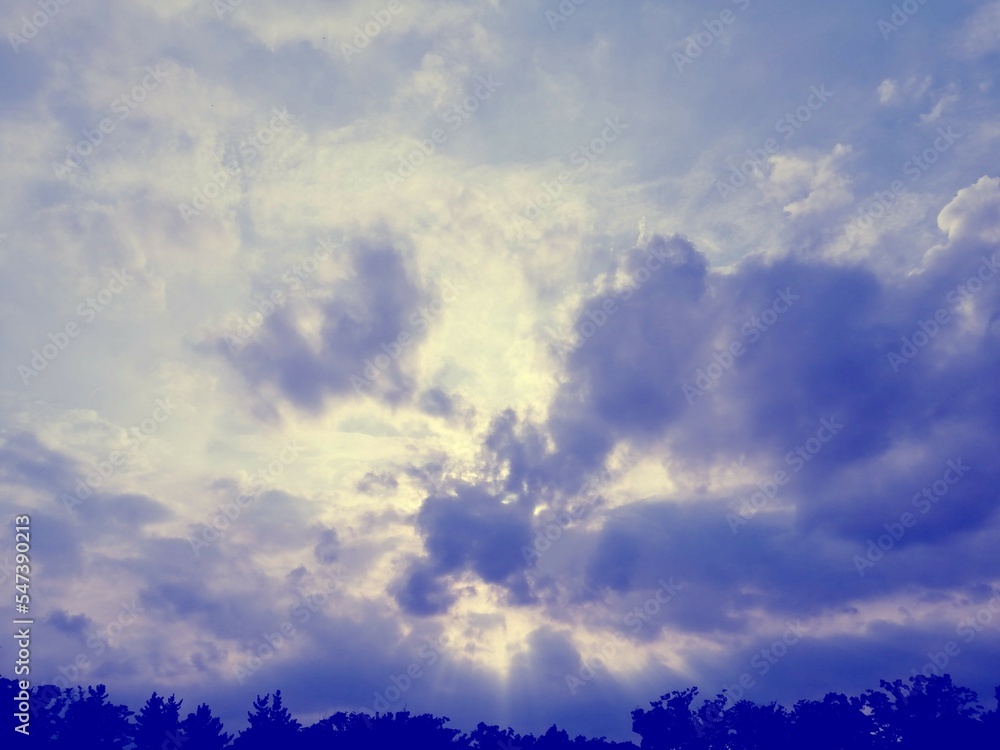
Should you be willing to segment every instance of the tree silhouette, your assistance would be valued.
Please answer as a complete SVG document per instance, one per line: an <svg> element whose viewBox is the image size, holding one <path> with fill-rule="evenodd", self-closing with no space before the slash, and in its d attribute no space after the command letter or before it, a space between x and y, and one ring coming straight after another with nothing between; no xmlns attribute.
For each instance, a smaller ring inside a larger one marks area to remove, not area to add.
<svg viewBox="0 0 1000 750"><path fill-rule="evenodd" d="M133 712L123 705L116 705L110 702L105 685L99 684L96 688L88 687L85 695L81 687L77 687L75 692L69 688L70 697L63 716L59 738L59 747L84 747L94 750L122 750L133 741L133 725L128 720Z"/></svg>
<svg viewBox="0 0 1000 750"><path fill-rule="evenodd" d="M706 699L695 714L696 733L703 744L710 747L723 747L728 737L728 729L726 722L725 706L728 700L724 692L718 694L715 699Z"/></svg>
<svg viewBox="0 0 1000 750"><path fill-rule="evenodd" d="M277 690L269 707L270 694L257 698L253 705L254 711L248 713L250 727L240 734L234 745L235 750L271 750L277 747L285 747L294 744L301 727L300 723L294 719L282 704L281 691Z"/></svg>
<svg viewBox="0 0 1000 750"><path fill-rule="evenodd" d="M182 701L177 701L172 694L167 702L154 692L137 715L134 733L135 750L163 750L164 745L176 747L180 747L180 721L179 714Z"/></svg>
<svg viewBox="0 0 1000 750"><path fill-rule="evenodd" d="M691 704L698 691L696 686L683 691L673 691L650 703L651 710L636 709L632 714L633 731L642 737L641 750L687 750L702 746L704 737L700 737L695 713L691 709Z"/></svg>
<svg viewBox="0 0 1000 750"><path fill-rule="evenodd" d="M992 713L988 714L983 717L984 733L987 738L993 738L1000 737L1000 686L996 686L994 695L997 707Z"/></svg>
<svg viewBox="0 0 1000 750"><path fill-rule="evenodd" d="M890 746L901 741L918 750L948 746L962 746L979 742L984 736L984 723L980 720L985 711L978 703L978 696L971 690L953 685L950 675L928 677L919 675L910 678L908 685L899 680L892 682L880 681L883 692L868 691L863 698L878 726L879 732Z"/></svg>
<svg viewBox="0 0 1000 750"><path fill-rule="evenodd" d="M40 688L37 695L33 695L31 724L34 735L33 739L33 746L41 748L57 748L61 742L67 739L67 730L65 724L65 716L67 708L74 697L74 691L69 688L62 690L53 685L47 685Z"/></svg>
<svg viewBox="0 0 1000 750"><path fill-rule="evenodd" d="M730 736L728 747L732 750L754 750L758 748L773 748L790 747L790 716L784 708L773 703L763 706L759 706L748 700L740 700L728 712L727 730Z"/></svg>
<svg viewBox="0 0 1000 750"><path fill-rule="evenodd" d="M208 705L203 703L198 706L196 712L189 713L180 726L180 733L182 740L180 744L183 750L222 750L232 742L233 736L223 731L223 725L220 719L213 716Z"/></svg>
<svg viewBox="0 0 1000 750"><path fill-rule="evenodd" d="M468 745L454 744L461 731L443 726L449 721L448 717L435 717L429 714L414 716L406 711L394 713L378 714L374 717L354 713L350 714L338 713L303 730L304 748L325 748L334 747L346 750L360 750L375 747L410 747L431 748L468 747ZM496 746L491 744L491 750L495 750Z"/></svg>
<svg viewBox="0 0 1000 750"><path fill-rule="evenodd" d="M500 748L512 748L521 747L526 744L526 740L509 728L501 730L498 725L490 725L480 722L468 737L469 747L479 750L496 750Z"/></svg>
<svg viewBox="0 0 1000 750"><path fill-rule="evenodd" d="M552 725L545 734L538 738L534 744L534 750L556 750L569 746L569 734L564 730L559 730L556 725Z"/></svg>
<svg viewBox="0 0 1000 750"><path fill-rule="evenodd" d="M0 726L6 732L0 747L161 750L395 750L636 750L635 743L579 736L571 740L567 732L554 725L539 737L481 723L469 734L447 726L450 718L404 711L379 715L338 712L304 728L284 707L280 690L256 699L248 715L249 726L234 739L204 703L180 721L181 702L173 695L166 699L154 692L135 716L126 706L112 704L104 686L67 688L43 685L30 690L31 735L27 738L13 730L18 723L10 710ZM799 700L790 711L775 703L760 705L744 699L730 705L724 692L694 708L698 688L670 692L631 714L633 731L641 738L641 750L782 750L786 748L818 750L921 750L960 747L1000 747L1000 685L995 689L996 709L986 712L974 691L954 684L950 676L914 676L907 681L880 682L880 687L852 697L830 692L822 701ZM0 677L0 699L7 705L23 705L17 682Z"/></svg>
<svg viewBox="0 0 1000 750"><path fill-rule="evenodd" d="M818 701L802 700L796 703L793 711L791 732L792 744L808 745L817 750L842 750L846 748L866 750L891 746L877 735L877 726L874 717L866 713L863 699L859 697L848 697L842 694L828 693L822 702Z"/></svg>

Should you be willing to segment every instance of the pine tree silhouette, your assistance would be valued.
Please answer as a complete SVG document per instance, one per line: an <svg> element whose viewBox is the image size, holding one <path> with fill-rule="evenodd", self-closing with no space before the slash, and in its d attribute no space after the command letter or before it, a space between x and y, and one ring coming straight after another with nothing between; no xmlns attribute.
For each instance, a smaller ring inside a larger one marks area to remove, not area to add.
<svg viewBox="0 0 1000 750"><path fill-rule="evenodd" d="M180 745L183 750L222 750L232 742L233 736L223 731L223 725L220 719L213 716L208 704L200 704L195 712L190 713L180 725L180 733L182 740Z"/></svg>
<svg viewBox="0 0 1000 750"><path fill-rule="evenodd" d="M133 725L128 721L133 712L123 705L112 704L107 694L105 685L99 684L96 688L88 686L86 695L80 687L70 691L69 701L66 707L58 737L60 747L75 748L88 748L88 750L122 750L133 741Z"/></svg>
<svg viewBox="0 0 1000 750"><path fill-rule="evenodd" d="M180 747L180 721L179 714L182 701L177 701L172 694L167 702L154 692L137 715L134 733L135 750L163 750L164 745Z"/></svg>
<svg viewBox="0 0 1000 750"><path fill-rule="evenodd" d="M288 711L282 704L281 691L277 690L269 707L270 694L257 698L253 705L254 711L248 713L250 726L239 735L234 745L235 750L269 750L280 747L294 746L301 725L297 720L293 719Z"/></svg>
<svg viewBox="0 0 1000 750"><path fill-rule="evenodd" d="M50 747L55 748L59 746L59 739L65 735L63 716L71 699L72 693L71 689L61 690L53 685L42 686L38 700L33 702L32 730L39 741L38 747Z"/></svg>

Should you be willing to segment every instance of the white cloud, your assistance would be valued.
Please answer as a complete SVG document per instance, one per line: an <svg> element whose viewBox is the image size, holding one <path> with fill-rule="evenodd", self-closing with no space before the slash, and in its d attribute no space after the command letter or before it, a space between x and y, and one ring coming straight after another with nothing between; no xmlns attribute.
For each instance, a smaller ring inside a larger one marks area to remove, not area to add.
<svg viewBox="0 0 1000 750"><path fill-rule="evenodd" d="M1000 49L1000 2L986 2L977 8L966 22L960 32L955 35L955 44L960 55L969 58L976 59L993 53Z"/></svg>
<svg viewBox="0 0 1000 750"><path fill-rule="evenodd" d="M823 214L847 204L853 199L850 178L841 172L842 162L851 152L851 147L838 143L830 153L814 160L792 155L776 155L770 158L771 170L764 190L769 197L784 204L784 211L794 219L813 214Z"/></svg>
<svg viewBox="0 0 1000 750"><path fill-rule="evenodd" d="M885 104L890 104L898 100L899 92L898 82L892 79L886 79L878 86L878 91L880 103Z"/></svg>

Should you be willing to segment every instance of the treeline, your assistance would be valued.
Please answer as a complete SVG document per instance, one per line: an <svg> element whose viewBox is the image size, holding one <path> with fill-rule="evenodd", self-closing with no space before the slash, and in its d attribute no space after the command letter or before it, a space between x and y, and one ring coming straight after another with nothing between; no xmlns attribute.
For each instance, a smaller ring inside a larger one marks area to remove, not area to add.
<svg viewBox="0 0 1000 750"><path fill-rule="evenodd" d="M450 718L399 712L374 715L338 712L311 725L303 727L283 705L280 691L257 698L248 714L249 726L234 738L205 703L184 715L180 699L152 694L138 713L111 701L104 686L60 690L51 685L33 688L26 697L15 681L0 677L0 697L5 708L5 736L0 746L94 750L261 750L380 750L384 748L478 750L636 749L634 743L574 737L554 725L539 737L481 723L469 734L447 726ZM800 700L789 710L775 703L760 705L743 699L728 706L724 693L694 706L698 688L671 692L630 715L643 750L771 750L785 748L820 750L914 750L975 747L1000 747L1000 713L983 708L975 691L952 684L951 676L915 676L907 681L881 682L879 688L853 697L830 692L822 701ZM17 731L22 709L30 713L30 736ZM994 695L1000 704L1000 685Z"/></svg>

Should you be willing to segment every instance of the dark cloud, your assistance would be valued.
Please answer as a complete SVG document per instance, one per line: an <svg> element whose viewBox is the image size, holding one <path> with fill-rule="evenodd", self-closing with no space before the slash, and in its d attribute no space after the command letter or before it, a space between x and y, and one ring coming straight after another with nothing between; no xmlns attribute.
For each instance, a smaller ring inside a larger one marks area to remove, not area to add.
<svg viewBox="0 0 1000 750"><path fill-rule="evenodd" d="M985 337L962 358L945 357L948 335L962 337L956 320L896 373L887 355L946 303L947 294L980 269L985 248L956 242L940 252L924 274L891 286L867 269L788 257L776 261L748 260L729 273L708 273L706 260L684 240L655 238L629 255L626 264L633 291L603 293L582 303L575 330L589 334L566 358L566 381L553 402L549 424L559 455L577 458L577 466L598 465L615 440L667 440L672 455L701 468L744 455L759 460L773 454L783 455L814 433L822 417L834 416L848 426L849 439L835 441L809 466L813 477L825 477L825 466L837 472L853 461L882 454L895 441L917 435L945 415L971 421L977 412L996 413L998 395L985 376L1000 355L993 339ZM982 306L984 323L1000 298L1000 283L982 289L974 303ZM634 269L663 262L640 284ZM607 302L615 302L614 312L597 317ZM730 344L740 347L733 357Z"/></svg>
<svg viewBox="0 0 1000 750"><path fill-rule="evenodd" d="M416 561L409 568L403 578L394 585L391 591L398 605L407 613L419 616L428 616L441 614L447 611L457 598L450 590L448 584L426 562Z"/></svg>
<svg viewBox="0 0 1000 750"><path fill-rule="evenodd" d="M431 388L421 393L417 401L417 405L424 413L445 419L452 422L458 421L464 424L467 428L471 428L476 412L475 408L469 401L466 394L458 392L449 393L440 388Z"/></svg>
<svg viewBox="0 0 1000 750"><path fill-rule="evenodd" d="M382 471L377 472L369 470L357 484L356 489L366 495L373 495L383 491L391 491L398 488L398 480L388 472Z"/></svg>
<svg viewBox="0 0 1000 750"><path fill-rule="evenodd" d="M807 574L826 582L844 568L844 552L885 531L883 524L914 508L912 496L941 478L947 460L964 457L971 469L928 514L934 522L918 523L898 548L931 544L995 525L1000 467L988 448L1000 439L996 389L992 385L1000 349L975 326L969 334L955 318L895 373L888 355L947 302L947 295L978 273L988 277L982 244L964 242L962 236L936 251L923 274L889 284L865 268L789 257L775 261L749 260L727 274L708 272L705 260L684 240L654 238L628 255L630 273L654 256L663 262L626 300L611 291L583 302L576 329L590 334L567 358L567 379L554 400L548 425L557 446L550 461L583 473L600 464L616 440L664 444L675 467L686 472L745 462L766 477L781 469L792 479L770 506L787 510L768 520L759 516L735 538L724 519L739 498L723 498L683 511L670 497L642 509L646 516L661 517L667 537L659 542L674 571L682 566L713 586L749 578L777 601L795 591L801 602L831 602L860 593L850 584L835 592L822 583L810 593ZM662 533L654 527L628 531L613 523L604 530L587 568L587 581L617 590L627 589L639 566L636 553ZM985 322L1000 296L1000 282L987 281L973 299ZM815 439L826 418L843 425L831 441ZM609 299L621 305L603 321L591 314ZM739 355L725 353L732 342L742 345ZM913 582L913 576L896 576L899 587ZM901 449L913 455L910 461L896 459ZM965 351L960 358L948 353L956 345Z"/></svg>
<svg viewBox="0 0 1000 750"><path fill-rule="evenodd" d="M319 532L319 540L313 550L316 558L321 564L329 564L337 560L340 546L338 535L335 529L321 529Z"/></svg>
<svg viewBox="0 0 1000 750"><path fill-rule="evenodd" d="M397 603L415 614L436 614L450 606L455 596L443 594L444 578L470 571L485 582L503 587L511 603L525 604L535 600L523 571L528 563L522 550L531 543L532 525L531 518L539 476L539 459L544 456L544 443L538 429L528 424L516 429L517 418L509 409L495 419L483 443L483 473L489 477L479 486L440 477L437 481L428 477L428 483L438 489L424 500L416 518L416 525L422 536L427 557L413 564L396 590ZM444 467L432 467L432 473L440 472Z"/></svg>
<svg viewBox="0 0 1000 750"><path fill-rule="evenodd" d="M596 588L607 587L615 591L627 591L631 589L637 566L640 561L639 548L639 537L636 533L619 528L610 528L607 532L601 535L595 552L588 565L586 579L589 586Z"/></svg>
<svg viewBox="0 0 1000 750"><path fill-rule="evenodd" d="M569 355L566 368L568 380L554 399L550 424L560 453L575 458L577 466L592 466L601 462L616 439L625 434L655 436L685 408L684 393L663 386L685 376L684 366L702 339L706 326L706 313L699 305L707 291L707 260L684 239L655 237L646 248L635 248L627 257L621 269L629 284L625 290L606 292L583 302L575 327L583 341Z"/></svg>
<svg viewBox="0 0 1000 750"><path fill-rule="evenodd" d="M548 458L547 440L540 427L529 422L521 422L513 410L507 409L494 418L482 443L482 456L484 469L491 479L500 481L502 491L517 494L519 501L534 506L533 496L551 482L552 474L545 462Z"/></svg>
<svg viewBox="0 0 1000 750"><path fill-rule="evenodd" d="M133 531L146 525L171 518L175 515L167 506L147 496L135 494L122 494L118 495L96 496L85 502L85 507L81 506L81 514L86 518L88 523L120 526Z"/></svg>
<svg viewBox="0 0 1000 750"><path fill-rule="evenodd" d="M745 614L760 608L779 616L811 615L918 586L945 590L995 573L997 565L978 559L999 532L997 482L1000 472L992 447L1000 439L996 389L990 386L1000 350L983 329L962 323L977 310L985 323L1000 298L1000 283L983 282L969 302L949 308L954 318L896 369L890 356L970 278L990 276L987 249L967 227L929 258L923 273L890 283L863 266L792 257L748 260L726 273L711 271L705 258L685 239L655 237L630 252L612 275L628 280L581 303L575 327L582 340L565 355L565 376L543 424L524 422L510 409L496 416L482 441L479 486L460 485L427 497L416 520L428 557L411 570L404 587L411 612L440 613L452 600L442 594L443 576L471 573L523 602L598 601L610 594L630 600L654 592L663 576L675 576L690 589L641 634L646 640L667 626L702 632L738 631L745 627ZM730 493L662 495L600 513L606 518L598 531L565 527L559 550L536 569L519 552L541 527L533 511L540 504L561 508L604 467L613 448L623 442L665 452L664 468L698 476L725 465L741 466L768 481L780 471L785 479L763 512L746 514L738 509L761 485L752 482ZM854 558L909 510L918 519L874 570L859 576ZM970 467L942 498L916 503L923 488L941 488L947 461L961 458Z"/></svg>
<svg viewBox="0 0 1000 750"><path fill-rule="evenodd" d="M680 676L658 664L649 664L630 686L617 679L609 664L616 666L621 645L612 650L609 640L601 642L591 650L578 650L569 633L550 626L542 626L528 635L523 650L512 659L509 681L515 688L510 690L510 710L528 730L541 733L551 726L555 715L561 716L560 726L572 727L572 733L585 731L588 735L623 737L630 733L630 711L645 701L656 689L654 685L676 684Z"/></svg>
<svg viewBox="0 0 1000 750"><path fill-rule="evenodd" d="M30 511L32 536L31 551L37 570L54 579L65 577L71 580L85 577L84 562L85 543L92 543L96 535L113 536L112 532L106 532L98 526L88 528L71 520L62 509L47 512L32 508L26 503L0 498L0 512L8 521L6 528L10 538L14 539L14 518Z"/></svg>
<svg viewBox="0 0 1000 750"><path fill-rule="evenodd" d="M47 623L61 632L66 634L78 636L83 635L92 624L91 620L83 614L71 615L66 611L62 609L56 609L49 613L47 619Z"/></svg>
<svg viewBox="0 0 1000 750"><path fill-rule="evenodd" d="M454 400L440 388L433 388L421 393L418 402L419 408L426 413L435 416L449 417L453 415L455 408Z"/></svg>
<svg viewBox="0 0 1000 750"><path fill-rule="evenodd" d="M70 489L78 474L78 467L75 461L64 454L46 447L32 432L22 431L3 438L0 444L0 466L2 470L1 481L39 489L53 491Z"/></svg>
<svg viewBox="0 0 1000 750"><path fill-rule="evenodd" d="M237 353L230 353L228 343L219 341L217 348L253 387L272 386L298 407L313 412L321 411L326 397L342 397L362 394L375 396L394 404L411 397L414 391L414 380L404 369L408 355L428 330L428 320L418 312L429 297L417 284L403 254L391 245L358 243L352 255L353 277L333 286L329 302L309 302L318 306L322 317L319 350L315 348L297 325L294 302L279 308L267 318L259 331Z"/></svg>
<svg viewBox="0 0 1000 750"><path fill-rule="evenodd" d="M488 583L500 583L521 569L525 563L520 548L530 541L530 527L517 507L477 487L464 486L453 496L426 498L418 515L417 525L424 537L424 541L433 569L445 573L454 572L468 567Z"/></svg>

